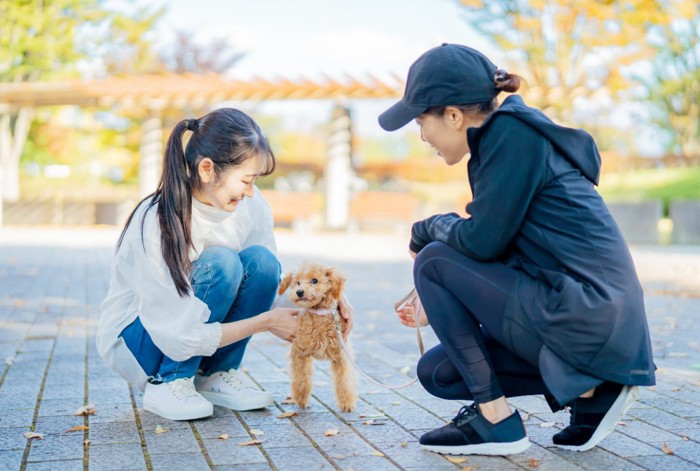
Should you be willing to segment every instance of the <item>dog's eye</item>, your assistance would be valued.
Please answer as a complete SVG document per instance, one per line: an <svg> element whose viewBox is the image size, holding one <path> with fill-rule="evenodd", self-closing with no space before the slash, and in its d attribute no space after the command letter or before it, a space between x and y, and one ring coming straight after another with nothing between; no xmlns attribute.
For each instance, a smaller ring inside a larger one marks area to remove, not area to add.
<svg viewBox="0 0 700 471"><path fill-rule="evenodd" d="M312 278L314 279L311 279L311 283L314 284L318 283L318 280L316 278Z"/></svg>

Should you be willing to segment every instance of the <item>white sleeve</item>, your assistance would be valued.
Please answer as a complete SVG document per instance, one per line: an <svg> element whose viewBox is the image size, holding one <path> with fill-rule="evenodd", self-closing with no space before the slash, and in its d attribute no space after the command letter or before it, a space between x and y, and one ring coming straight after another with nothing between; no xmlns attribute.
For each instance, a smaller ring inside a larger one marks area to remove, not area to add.
<svg viewBox="0 0 700 471"><path fill-rule="evenodd" d="M157 347L167 356L176 361L183 361L195 356L211 356L216 350L221 340L222 328L220 323L207 324L210 314L209 307L192 293L182 298L178 293L161 253L159 235L156 240L148 234L144 234L145 238L143 244L140 237L133 238L119 249L117 256L125 278L140 301L139 317L144 327Z"/></svg>
<svg viewBox="0 0 700 471"><path fill-rule="evenodd" d="M269 204L257 187L255 187L255 195L253 199L255 203L251 217L253 221L252 228L243 245L244 248L254 245L260 245L270 250L273 254L277 255L277 246L273 231L274 225L274 219L272 210Z"/></svg>

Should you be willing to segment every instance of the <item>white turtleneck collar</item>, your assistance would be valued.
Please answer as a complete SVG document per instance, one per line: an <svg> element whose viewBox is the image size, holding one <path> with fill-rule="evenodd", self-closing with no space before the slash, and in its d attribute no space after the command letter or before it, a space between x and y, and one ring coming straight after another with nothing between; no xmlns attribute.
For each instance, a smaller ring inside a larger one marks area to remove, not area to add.
<svg viewBox="0 0 700 471"><path fill-rule="evenodd" d="M213 223L218 223L223 221L232 216L233 213L222 210L205 204L201 202L194 197L192 197L192 208L193 216L205 221Z"/></svg>

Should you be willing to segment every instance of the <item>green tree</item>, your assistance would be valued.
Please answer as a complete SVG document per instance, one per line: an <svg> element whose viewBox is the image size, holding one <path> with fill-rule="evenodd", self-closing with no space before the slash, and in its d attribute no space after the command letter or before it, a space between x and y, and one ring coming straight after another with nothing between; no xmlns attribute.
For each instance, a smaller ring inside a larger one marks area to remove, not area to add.
<svg viewBox="0 0 700 471"><path fill-rule="evenodd" d="M79 61L89 59L104 63L107 71L118 61L140 67L154 64L149 53L150 43L143 37L163 11L140 9L129 12L106 10L101 0L5 0L0 3L0 82L44 81L77 77ZM0 104L0 181L2 193L5 199L14 200L19 197L19 159L28 134L34 110L24 107L14 109Z"/></svg>
<svg viewBox="0 0 700 471"><path fill-rule="evenodd" d="M583 0L579 1L559 0L460 0L470 24L506 53L514 71L526 78L527 86L524 90L529 103L542 109L553 118L568 123L584 120L574 115L574 101L584 99L602 102L614 100L618 92L627 88L632 81L624 73L625 67L649 57L652 51L644 41L648 25L664 21L659 4L660 0Z"/></svg>
<svg viewBox="0 0 700 471"><path fill-rule="evenodd" d="M700 158L700 5L694 0L669 0L664 3L666 20L651 27L649 39L656 51L652 64L651 73L638 78L645 88L647 100L652 110L654 123L670 136L667 149L681 164Z"/></svg>

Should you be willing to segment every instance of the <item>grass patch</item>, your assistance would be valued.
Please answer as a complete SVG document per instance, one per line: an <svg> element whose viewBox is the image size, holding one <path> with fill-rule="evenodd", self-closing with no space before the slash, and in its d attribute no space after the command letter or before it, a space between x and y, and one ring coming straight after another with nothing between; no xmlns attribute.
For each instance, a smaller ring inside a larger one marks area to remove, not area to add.
<svg viewBox="0 0 700 471"><path fill-rule="evenodd" d="M698 167L654 169L642 169L625 172L603 174L598 190L606 201L637 201L653 199L662 199L665 205L674 200L700 199L700 166Z"/></svg>

